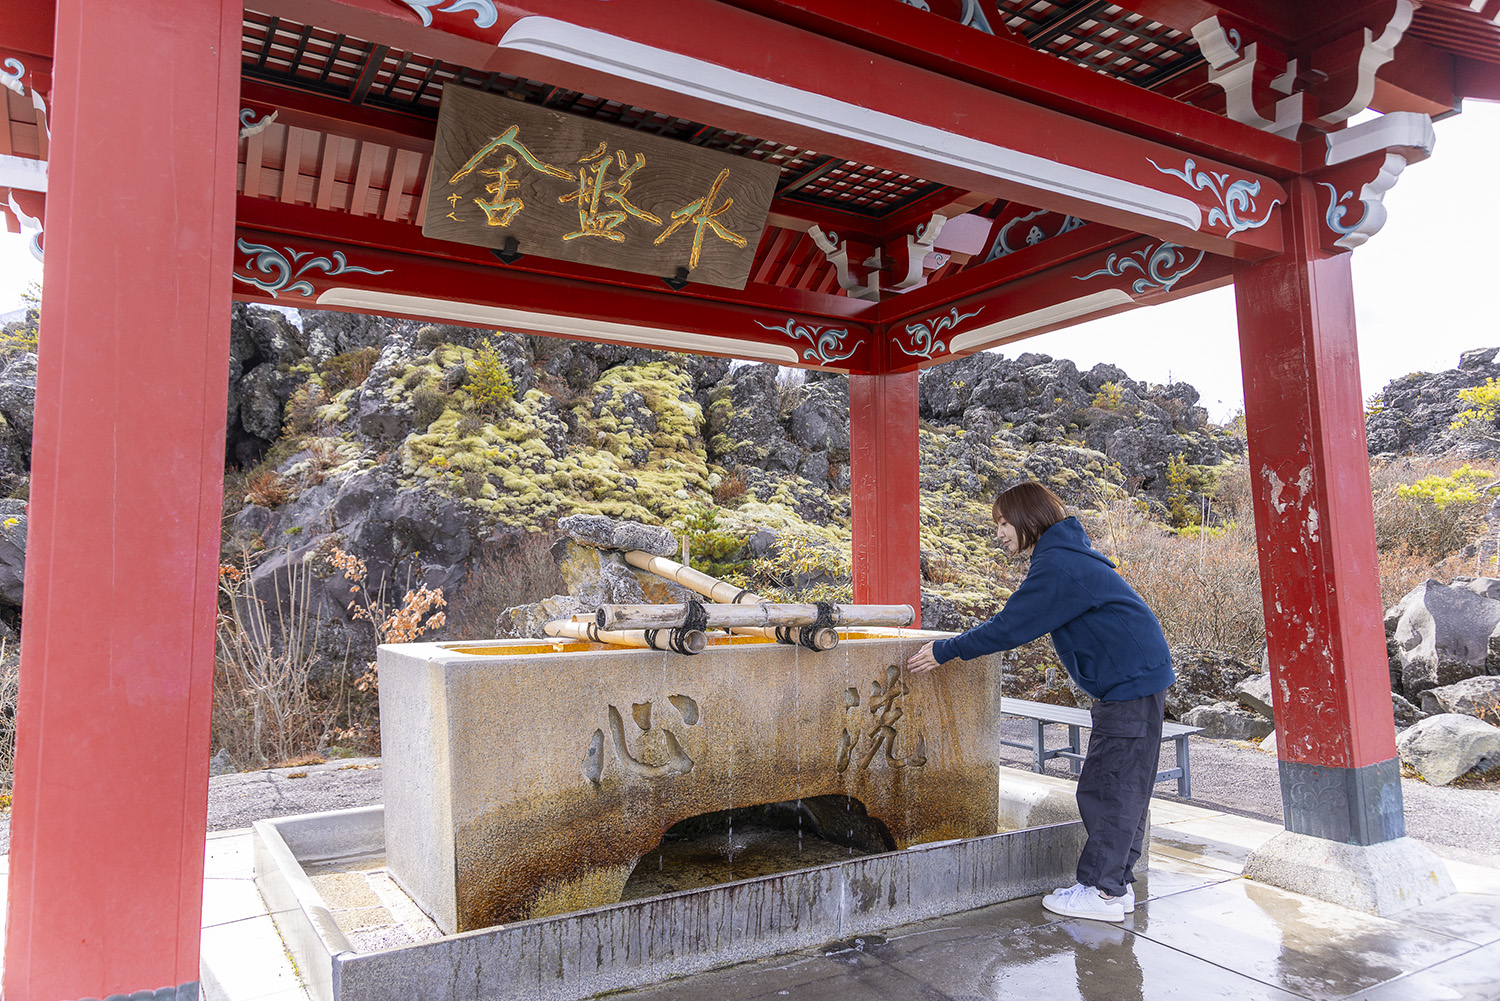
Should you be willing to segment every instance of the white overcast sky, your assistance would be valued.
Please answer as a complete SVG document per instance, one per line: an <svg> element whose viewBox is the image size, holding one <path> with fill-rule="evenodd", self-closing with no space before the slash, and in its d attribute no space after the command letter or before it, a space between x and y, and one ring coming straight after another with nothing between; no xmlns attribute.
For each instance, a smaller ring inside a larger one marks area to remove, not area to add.
<svg viewBox="0 0 1500 1001"><path fill-rule="evenodd" d="M1384 200L1390 216L1384 228L1353 255L1363 392L1367 398L1393 379L1414 371L1435 371L1455 367L1460 353L1470 348L1500 346L1500 325L1495 312L1496 252L1488 247L1500 229L1500 199L1494 194L1500 163L1500 105L1469 101L1463 113L1436 123L1437 143L1432 158L1407 168ZM1058 331L1006 347L1006 354L1036 351L1073 360L1082 369L1101 361L1117 364L1134 379L1151 382L1186 381L1195 385L1214 419L1223 421L1243 404L1232 287ZM42 274L21 236L0 232L0 313L19 305L22 290Z"/></svg>

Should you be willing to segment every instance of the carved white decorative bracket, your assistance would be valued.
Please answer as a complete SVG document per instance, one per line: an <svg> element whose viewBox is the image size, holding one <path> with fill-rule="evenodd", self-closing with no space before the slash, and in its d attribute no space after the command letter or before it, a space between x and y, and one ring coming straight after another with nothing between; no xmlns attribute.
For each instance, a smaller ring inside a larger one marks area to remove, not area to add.
<svg viewBox="0 0 1500 1001"><path fill-rule="evenodd" d="M1293 91L1299 67L1297 58L1287 60L1284 70L1271 81L1270 89L1283 95L1274 105L1274 119L1262 116L1256 106L1255 73L1261 60L1257 42L1241 45L1237 32L1222 25L1216 15L1196 24L1191 31L1209 65L1209 82L1223 89L1226 99L1226 117L1274 134L1293 137L1302 123L1312 119L1312 102L1310 94ZM1392 17L1378 37L1366 27L1355 71L1355 86L1347 101L1340 108L1315 120L1323 127L1335 126L1367 108L1373 96L1377 71L1393 58L1395 48L1411 22L1414 9L1412 0L1397 0Z"/></svg>
<svg viewBox="0 0 1500 1001"><path fill-rule="evenodd" d="M38 125L43 131L50 141L51 137L50 124L48 117L48 110L44 98L36 89L32 88L30 94L33 106L35 110Z"/></svg>
<svg viewBox="0 0 1500 1001"><path fill-rule="evenodd" d="M906 235L904 248L900 251L904 257L904 272L897 281L886 286L887 290L901 292L922 284L923 278L923 265L927 257L932 251L933 244L947 220L946 216L934 213L926 224L918 227L915 233Z"/></svg>
<svg viewBox="0 0 1500 1001"><path fill-rule="evenodd" d="M14 189L10 194L8 206L19 222L21 227L21 235L27 239L28 247L33 257L39 262L43 261L42 241L44 233L42 222L40 218L27 214L20 205Z"/></svg>
<svg viewBox="0 0 1500 1001"><path fill-rule="evenodd" d="M839 285L851 298L873 301L879 301L880 262L878 248L875 257L861 263L870 268L862 284L851 272L847 246L844 241L839 241L836 234L826 235L819 226L814 225L807 231L818 248L835 268Z"/></svg>
<svg viewBox="0 0 1500 1001"><path fill-rule="evenodd" d="M1412 21L1414 10L1413 0L1397 0L1392 18L1377 39L1369 28L1363 30L1364 40L1358 63L1357 86L1349 101L1336 111L1319 119L1326 124L1334 124L1342 122L1365 110L1373 96L1377 71L1394 57L1394 50Z"/></svg>
<svg viewBox="0 0 1500 1001"><path fill-rule="evenodd" d="M275 109L256 122L252 122L254 113L252 109L241 109L240 116L242 127L239 131L239 138L246 138L260 133L264 131L277 120L279 109Z"/></svg>
<svg viewBox="0 0 1500 1001"><path fill-rule="evenodd" d="M1392 188L1406 167L1427 157L1435 146L1435 134L1428 115L1410 112L1394 112L1328 135L1325 163L1331 167L1347 164L1356 172L1352 179L1347 172L1335 172L1330 176L1333 182L1319 179L1319 183L1331 196L1324 221L1333 235L1332 247L1352 250L1362 245L1383 227L1388 215L1383 203L1384 194ZM1357 202L1362 206L1362 213L1353 224L1344 221L1355 197L1354 184L1359 185ZM1383 158L1360 171L1360 161L1383 151Z"/></svg>
<svg viewBox="0 0 1500 1001"><path fill-rule="evenodd" d="M1393 112L1326 135L1327 151L1324 164L1331 166L1347 163L1374 152L1387 149L1401 149L1411 151L1405 158L1410 162L1418 162L1430 155L1435 145L1436 135L1429 115L1413 112Z"/></svg>
<svg viewBox="0 0 1500 1001"><path fill-rule="evenodd" d="M1273 88L1286 95L1275 104L1273 120L1263 117L1256 109L1254 87L1259 58L1258 43L1253 42L1240 48L1236 43L1237 36L1226 30L1215 15L1193 26L1192 32L1209 64L1209 82L1220 87L1225 92L1227 117L1267 132L1284 136L1294 132L1301 123L1304 106L1303 95L1291 93L1291 83L1296 73L1296 60L1289 61L1286 71L1272 83Z"/></svg>
<svg viewBox="0 0 1500 1001"><path fill-rule="evenodd" d="M8 56L0 64L0 85L11 90L20 96L25 97L27 90L23 81L27 71L25 65L17 59Z"/></svg>

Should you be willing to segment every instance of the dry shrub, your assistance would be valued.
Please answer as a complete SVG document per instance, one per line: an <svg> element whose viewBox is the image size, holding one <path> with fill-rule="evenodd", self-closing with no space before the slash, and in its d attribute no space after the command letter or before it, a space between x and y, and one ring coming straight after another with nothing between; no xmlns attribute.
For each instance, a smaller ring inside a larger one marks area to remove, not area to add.
<svg viewBox="0 0 1500 1001"><path fill-rule="evenodd" d="M380 355L380 348L372 346L355 349L351 351L331 357L320 366L330 394L336 394L346 388L362 385L368 377Z"/></svg>
<svg viewBox="0 0 1500 1001"><path fill-rule="evenodd" d="M19 643L0 637L0 788L7 797L14 784L15 722L17 707L19 672Z"/></svg>
<svg viewBox="0 0 1500 1001"><path fill-rule="evenodd" d="M565 592L566 586L551 554L552 538L545 533L528 533L504 550L489 550L471 566L454 599L447 635L452 641L494 638L498 617L507 609Z"/></svg>
<svg viewBox="0 0 1500 1001"><path fill-rule="evenodd" d="M415 391L412 398L414 423L419 432L423 432L444 413L448 404L448 396L436 387L423 385Z"/></svg>
<svg viewBox="0 0 1500 1001"><path fill-rule="evenodd" d="M288 563L287 573L274 575L272 600L261 599L250 586L252 562L246 557L237 564L221 564L212 732L214 746L227 750L236 764L262 767L273 761L287 760L327 743L337 713L329 706L315 701L309 681L310 670L319 658L316 651L318 631L310 609L317 583L308 562Z"/></svg>
<svg viewBox="0 0 1500 1001"><path fill-rule="evenodd" d="M1408 546L1403 545L1377 550L1378 570L1380 580L1382 611L1391 607L1398 602L1407 594L1430 578L1448 580L1459 571L1455 570L1445 575L1446 567L1442 564L1435 564L1423 554Z"/></svg>
<svg viewBox="0 0 1500 1001"><path fill-rule="evenodd" d="M418 330L415 339L416 347L431 351L448 343L447 332L441 327L430 325L425 325Z"/></svg>
<svg viewBox="0 0 1500 1001"><path fill-rule="evenodd" d="M1457 457L1413 457L1390 462L1372 463L1371 473L1377 547L1381 552L1408 548L1418 557L1437 564L1475 542L1484 533L1484 513L1489 503L1488 499L1442 504L1418 497L1400 497L1398 490L1427 477L1447 477L1466 463Z"/></svg>
<svg viewBox="0 0 1500 1001"><path fill-rule="evenodd" d="M276 507L288 501L292 494L292 485L288 479L271 469L263 469L249 475L245 484L245 503L268 507Z"/></svg>
<svg viewBox="0 0 1500 1001"><path fill-rule="evenodd" d="M285 418L288 431L293 434L308 434L316 430L318 408L328 402L328 394L320 383L309 379L293 392L286 406Z"/></svg>
<svg viewBox="0 0 1500 1001"><path fill-rule="evenodd" d="M744 495L747 489L746 479L742 471L737 470L722 480L712 493L717 504L723 505Z"/></svg>
<svg viewBox="0 0 1500 1001"><path fill-rule="evenodd" d="M971 576L958 556L939 551L933 553L926 561L925 577L927 581L938 585L962 583L967 581Z"/></svg>
<svg viewBox="0 0 1500 1001"><path fill-rule="evenodd" d="M481 416L475 413L464 413L459 418L456 429L458 436L464 438L480 435L486 423Z"/></svg>
<svg viewBox="0 0 1500 1001"><path fill-rule="evenodd" d="M1440 504L1416 491L1414 496L1401 497L1401 489L1429 477L1449 477L1466 463L1461 457L1431 456L1372 463L1371 472L1376 540L1383 608L1389 608L1425 580L1436 579L1445 582L1460 574L1493 575L1496 567L1480 545L1486 530L1483 516L1490 502L1486 497Z"/></svg>
<svg viewBox="0 0 1500 1001"><path fill-rule="evenodd" d="M1211 523L1233 521L1245 524L1252 524L1254 515L1248 460L1243 457L1233 465L1220 468L1216 474L1210 500Z"/></svg>
<svg viewBox="0 0 1500 1001"><path fill-rule="evenodd" d="M307 484L314 485L323 482L328 471L342 464L345 460L342 448L343 442L340 438L315 437L307 440L304 444L304 449L307 454L308 461L303 475Z"/></svg>
<svg viewBox="0 0 1500 1001"><path fill-rule="evenodd" d="M1170 645L1204 647L1256 662L1264 639L1264 624L1255 535L1249 525L1231 524L1221 532L1203 533L1196 537L1171 535L1150 521L1130 502L1118 502L1089 517L1091 531L1099 548L1118 563L1121 574L1158 616Z"/></svg>

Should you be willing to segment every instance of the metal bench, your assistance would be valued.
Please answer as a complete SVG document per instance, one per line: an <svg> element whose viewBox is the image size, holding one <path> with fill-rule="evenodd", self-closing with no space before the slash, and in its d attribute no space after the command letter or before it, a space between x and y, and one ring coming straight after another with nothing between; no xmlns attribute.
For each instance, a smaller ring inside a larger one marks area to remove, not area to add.
<svg viewBox="0 0 1500 1001"><path fill-rule="evenodd" d="M1081 709L1011 698L1002 698L1002 714L1030 719L1033 726L1032 740L1028 742L1001 739L1003 745L1033 750L1033 772L1043 773L1046 760L1059 757L1068 760L1072 775L1078 775L1085 755L1080 739L1080 730L1091 725L1091 713ZM1176 778L1179 796L1191 798L1189 755L1187 737L1203 729L1166 721L1163 726L1162 741L1173 740L1176 744L1176 767L1159 770L1155 782ZM1057 747L1047 747L1044 728L1048 723L1068 726L1068 743Z"/></svg>

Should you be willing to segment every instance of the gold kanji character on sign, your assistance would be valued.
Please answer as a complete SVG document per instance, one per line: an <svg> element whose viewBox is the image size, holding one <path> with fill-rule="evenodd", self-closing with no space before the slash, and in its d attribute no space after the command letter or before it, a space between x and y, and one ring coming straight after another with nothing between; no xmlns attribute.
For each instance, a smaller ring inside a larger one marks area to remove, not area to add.
<svg viewBox="0 0 1500 1001"><path fill-rule="evenodd" d="M523 199L508 197L510 191L520 183L510 178L510 173L517 165L516 156L506 155L502 167L480 170L481 175L495 177L494 181L485 186L485 190L495 197L491 200L473 199L485 213L490 226L507 226L524 207ZM494 137L471 157L447 182L452 185L472 173L488 155L501 149L509 149L515 152L532 168L556 177L572 180L572 173L539 160L518 138L519 126L512 125L502 133Z"/></svg>
<svg viewBox="0 0 1500 1001"><path fill-rule="evenodd" d="M580 158L576 190L559 198L559 202L577 201L580 228L561 237L564 242L586 236L601 237L617 243L623 243L626 237L617 230L630 215L660 226L661 218L631 203L628 198L632 176L645 165L645 157L637 152L632 163L628 163L625 152L617 150L612 158L603 142L591 155ZM608 183L607 176L612 163L616 163L622 172L614 181ZM601 201L616 208L601 210Z"/></svg>
<svg viewBox="0 0 1500 1001"><path fill-rule="evenodd" d="M671 225L656 238L654 245L660 245L681 227L690 222L696 227L689 263L689 269L696 269L700 258L704 230L710 228L720 238L743 249L748 243L745 238L729 231L717 218L733 205L733 197L726 197L724 203L717 208L712 207L721 186L730 173L726 168L720 172L706 195L673 212Z"/></svg>

